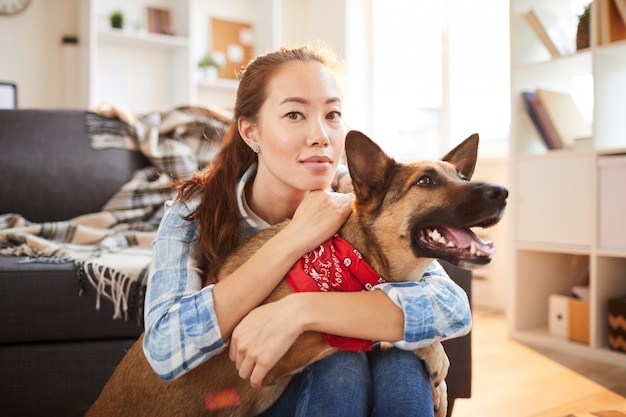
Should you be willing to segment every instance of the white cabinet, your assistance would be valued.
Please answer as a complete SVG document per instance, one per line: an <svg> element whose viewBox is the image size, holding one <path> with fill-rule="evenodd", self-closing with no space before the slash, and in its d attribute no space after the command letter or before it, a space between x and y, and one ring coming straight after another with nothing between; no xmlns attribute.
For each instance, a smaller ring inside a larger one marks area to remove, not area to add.
<svg viewBox="0 0 626 417"><path fill-rule="evenodd" d="M590 249L593 241L593 226L591 221L593 213L593 201L589 198L593 190L593 157L588 154L576 155L558 154L556 155L546 155L539 158L533 157L518 158L516 165L515 186L516 191L514 197L517 204L516 239L521 242L530 242L577 246Z"/></svg>
<svg viewBox="0 0 626 417"><path fill-rule="evenodd" d="M511 258L510 273L512 280L508 315L510 335L520 341L626 367L626 354L611 350L608 345L608 322L607 303L609 299L626 295L626 232L624 186L626 182L626 85L626 40L604 43L599 41L600 29L607 23L600 20L599 1L595 1L592 7L591 47L552 58L523 17L532 8L550 32L564 17L572 14L572 0L510 0L511 42L511 79L512 109L510 170L511 182L510 204L507 215L511 225ZM570 93L577 99L579 108L592 120L593 137L570 149L548 150L528 120L521 92L537 89L550 89ZM552 295L570 295L573 287L587 283L589 292L589 343L581 343L550 333L549 301ZM576 16L570 20L574 26L570 32L575 33Z"/></svg>

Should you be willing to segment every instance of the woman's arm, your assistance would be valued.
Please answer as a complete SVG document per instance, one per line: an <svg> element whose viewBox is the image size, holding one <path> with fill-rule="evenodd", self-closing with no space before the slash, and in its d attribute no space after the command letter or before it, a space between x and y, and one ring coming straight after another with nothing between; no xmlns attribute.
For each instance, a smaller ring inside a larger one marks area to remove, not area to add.
<svg viewBox="0 0 626 417"><path fill-rule="evenodd" d="M376 288L383 290L396 305L403 310L404 318L404 335L402 340L393 342L396 347L406 350L411 350L427 346L436 341L459 337L470 332L472 325L472 316L469 300L464 290L449 277L441 265L435 261L427 268L421 280L416 282L378 284Z"/></svg>
<svg viewBox="0 0 626 417"><path fill-rule="evenodd" d="M249 378L253 385L259 385L264 377L302 332L315 331L363 339L392 341L397 347L408 350L427 346L438 340L460 336L470 331L472 321L468 298L464 291L449 278L441 266L435 262L427 270L420 282L392 283L381 284L375 287L383 291L355 292L308 293L293 294L275 303L262 306L254 310L243 320L234 333L230 349L231 358L235 361L242 377Z"/></svg>
<svg viewBox="0 0 626 417"><path fill-rule="evenodd" d="M308 194L297 210L291 223L266 243L234 272L215 285L202 288L202 273L198 267L197 230L192 222L184 221L185 217L195 209L195 204L174 203L162 219L157 236L153 244L153 258L146 296L145 330L143 345L147 359L155 371L161 378L169 380L176 378L223 350L225 340L229 339L232 331L242 318L265 299L299 257L332 236L345 220L350 211L351 196L317 191Z"/></svg>
<svg viewBox="0 0 626 417"><path fill-rule="evenodd" d="M302 255L310 251L332 237L345 221L351 211L352 196L324 191L313 191L308 193L297 209L292 219L285 228L267 242L233 273L215 285L214 294L215 311L218 316L223 339L228 339L239 322L253 309L260 305ZM241 289L245 289L244 296Z"/></svg>
<svg viewBox="0 0 626 417"><path fill-rule="evenodd" d="M197 230L194 223L182 219L194 210L197 202L186 204L177 202L168 204L153 244L153 254L151 268L145 298L145 329L143 343L144 352L148 361L157 374L163 379L172 380L185 373L210 357L222 351L224 347L218 322L213 307L213 286L202 288L202 272L198 266Z"/></svg>

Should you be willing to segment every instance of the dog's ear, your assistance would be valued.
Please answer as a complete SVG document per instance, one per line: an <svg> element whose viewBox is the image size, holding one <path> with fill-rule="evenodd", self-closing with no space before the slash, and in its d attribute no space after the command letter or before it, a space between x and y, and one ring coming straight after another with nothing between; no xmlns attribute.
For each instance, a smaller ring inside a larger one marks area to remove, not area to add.
<svg viewBox="0 0 626 417"><path fill-rule="evenodd" d="M450 163L456 166L459 172L460 172L469 180L471 179L476 165L478 150L479 138L479 134L473 134L458 145L445 156L442 160Z"/></svg>
<svg viewBox="0 0 626 417"><path fill-rule="evenodd" d="M387 178L395 165L395 161L390 157L373 141L361 132L355 131L349 131L346 136L345 147L347 162L356 198L363 201L383 191L386 183Z"/></svg>

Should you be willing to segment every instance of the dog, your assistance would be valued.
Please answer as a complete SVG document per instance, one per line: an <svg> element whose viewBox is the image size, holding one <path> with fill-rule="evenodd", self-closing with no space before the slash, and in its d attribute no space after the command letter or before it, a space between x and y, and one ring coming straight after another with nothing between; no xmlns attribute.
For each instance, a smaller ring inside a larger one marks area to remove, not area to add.
<svg viewBox="0 0 626 417"><path fill-rule="evenodd" d="M384 153L377 144L360 132L351 131L346 136L345 153L355 195L353 210L338 234L356 248L379 275L387 281L419 280L427 266L435 259L442 259L465 268L471 268L488 264L494 251L493 243L482 242L469 227L491 227L502 218L508 195L506 188L494 184L470 182L476 163L479 138L475 133L453 149L440 161L423 161L400 163ZM142 349L143 334L129 350L85 417L134 416L253 416L265 410L281 395L292 376L311 363L335 352L337 348L329 346L323 334L305 331L266 377L261 388L256 389L240 377L226 350L176 380L168 382L160 379L148 364ZM449 362L440 342L414 352L424 361L431 379L436 416L445 416L447 407L446 378ZM218 281L234 270L287 223L282 223L259 232L241 244L227 260L216 277L206 277L204 285ZM264 303L272 302L293 292L284 279Z"/></svg>

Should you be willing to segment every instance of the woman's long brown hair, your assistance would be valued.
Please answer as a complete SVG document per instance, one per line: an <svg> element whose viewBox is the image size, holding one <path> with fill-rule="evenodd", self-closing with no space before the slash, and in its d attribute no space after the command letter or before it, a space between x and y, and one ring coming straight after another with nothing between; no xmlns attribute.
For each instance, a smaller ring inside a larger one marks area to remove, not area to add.
<svg viewBox="0 0 626 417"><path fill-rule="evenodd" d="M243 140L238 130L237 122L241 117L254 123L258 121L258 114L267 97L267 87L271 79L284 64L294 61L317 61L325 65L337 75L339 67L333 55L327 48L304 47L291 49L284 48L255 58L241 72L239 86L237 92L233 118L222 140L220 149L208 168L203 173L178 183L178 198L185 201L200 195L201 201L198 207L187 219L196 223L199 231L199 247L203 257L201 264L203 271L214 273L218 270L224 260L233 250L241 239L243 231L243 222L238 208L236 192L236 184L245 172L256 159L256 155Z"/></svg>

